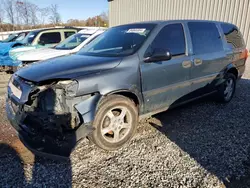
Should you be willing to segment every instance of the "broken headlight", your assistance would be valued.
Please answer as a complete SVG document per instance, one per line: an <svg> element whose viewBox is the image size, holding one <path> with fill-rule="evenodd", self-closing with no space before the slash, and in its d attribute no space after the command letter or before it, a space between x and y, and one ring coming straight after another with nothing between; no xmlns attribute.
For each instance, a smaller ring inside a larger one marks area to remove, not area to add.
<svg viewBox="0 0 250 188"><path fill-rule="evenodd" d="M58 82L58 84L63 86L65 88L66 94L67 96L74 97L76 95L78 88L78 82L74 80L65 80L67 81L62 81Z"/></svg>

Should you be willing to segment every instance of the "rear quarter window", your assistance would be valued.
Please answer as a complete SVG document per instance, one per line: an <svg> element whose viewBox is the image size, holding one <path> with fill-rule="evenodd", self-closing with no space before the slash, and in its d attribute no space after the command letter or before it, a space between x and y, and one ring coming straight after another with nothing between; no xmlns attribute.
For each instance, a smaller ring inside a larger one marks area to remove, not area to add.
<svg viewBox="0 0 250 188"><path fill-rule="evenodd" d="M225 37L225 39L230 49L231 47L231 49L244 48L245 46L245 45L242 35L236 26L229 24L221 24L222 29Z"/></svg>
<svg viewBox="0 0 250 188"><path fill-rule="evenodd" d="M196 55L209 53L213 53L223 51L223 45L220 34L216 25L214 24L216 23L196 22L189 22L188 25L190 31L193 48L193 53Z"/></svg>

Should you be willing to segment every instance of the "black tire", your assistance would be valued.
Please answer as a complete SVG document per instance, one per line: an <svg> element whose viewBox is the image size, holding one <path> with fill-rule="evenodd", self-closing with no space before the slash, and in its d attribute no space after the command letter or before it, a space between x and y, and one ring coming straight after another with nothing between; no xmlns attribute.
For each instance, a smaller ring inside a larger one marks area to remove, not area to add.
<svg viewBox="0 0 250 188"><path fill-rule="evenodd" d="M221 103L227 103L231 101L235 93L236 87L236 79L235 75L231 73L227 73L224 78L225 80L225 82L219 86L217 94L217 101ZM233 84L231 89L232 89L230 96L226 94L227 87L229 82L233 82L231 83Z"/></svg>
<svg viewBox="0 0 250 188"><path fill-rule="evenodd" d="M128 98L120 95L110 95L103 99L100 104L95 117L93 124L93 126L95 129L89 137L89 139L99 147L105 150L111 151L116 150L120 148L132 138L136 130L138 122L138 110L134 102ZM111 130L108 132L106 131Z"/></svg>

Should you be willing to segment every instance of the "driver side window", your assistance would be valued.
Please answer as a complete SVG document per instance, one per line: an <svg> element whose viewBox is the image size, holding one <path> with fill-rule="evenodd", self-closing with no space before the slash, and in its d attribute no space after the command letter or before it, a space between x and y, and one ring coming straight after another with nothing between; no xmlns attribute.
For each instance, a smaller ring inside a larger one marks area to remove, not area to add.
<svg viewBox="0 0 250 188"><path fill-rule="evenodd" d="M147 50L145 54L145 57L150 57L155 50L159 50L168 51L171 53L172 57L181 55L185 55L186 49L186 45L184 32L182 24L178 24L171 24L164 27L158 34Z"/></svg>

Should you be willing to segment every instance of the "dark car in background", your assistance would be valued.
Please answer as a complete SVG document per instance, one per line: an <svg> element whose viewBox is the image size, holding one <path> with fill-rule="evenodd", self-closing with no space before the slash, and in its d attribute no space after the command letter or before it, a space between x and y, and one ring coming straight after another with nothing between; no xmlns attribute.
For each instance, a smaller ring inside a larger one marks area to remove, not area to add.
<svg viewBox="0 0 250 188"><path fill-rule="evenodd" d="M22 32L10 34L5 40L0 40L0 42L7 43L8 42L21 41L22 40L28 35L29 31L25 31L27 32Z"/></svg>
<svg viewBox="0 0 250 188"><path fill-rule="evenodd" d="M8 119L18 132L20 138L25 145L35 153L53 156L69 156L76 143L86 136L102 149L109 150L114 150L121 147L130 140L135 132L139 119L161 112L213 93L216 100L225 103L231 101L235 92L237 81L244 74L247 52L241 33L236 26L228 23L209 21L185 20L176 20L174 21L163 21L147 22L123 25L112 28L94 40L77 54L53 59L35 64L16 72L9 81L6 108Z"/></svg>

